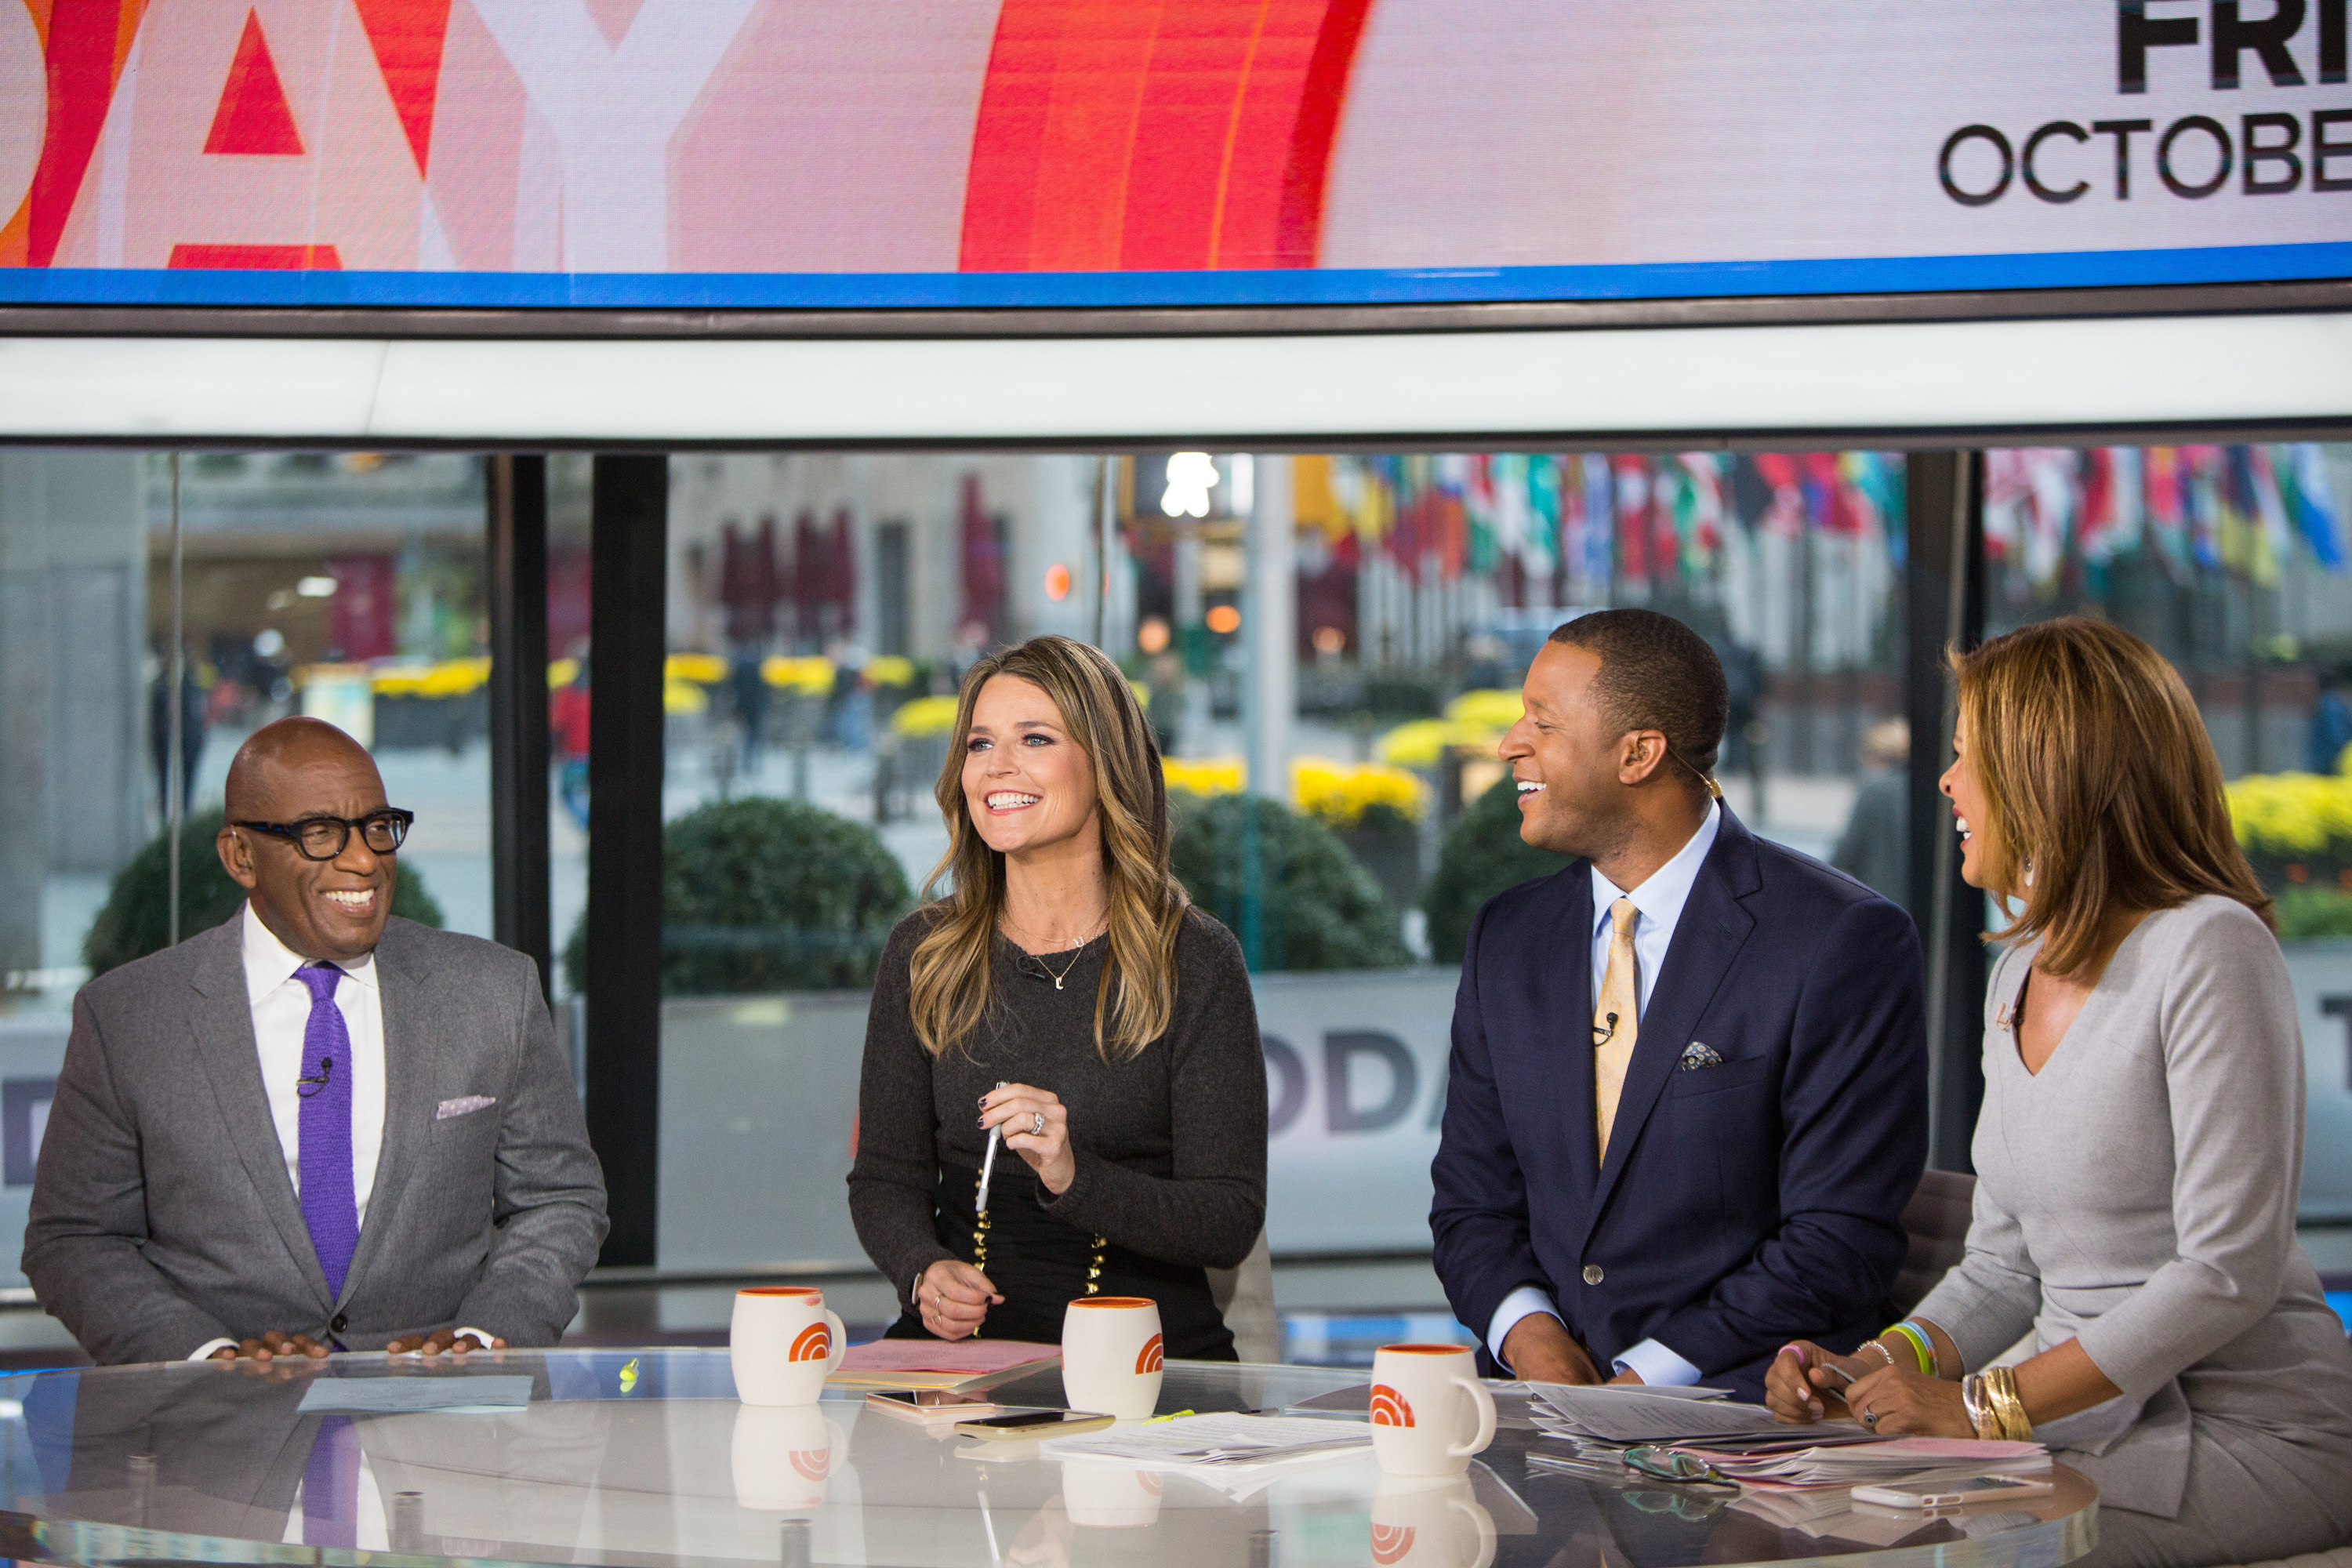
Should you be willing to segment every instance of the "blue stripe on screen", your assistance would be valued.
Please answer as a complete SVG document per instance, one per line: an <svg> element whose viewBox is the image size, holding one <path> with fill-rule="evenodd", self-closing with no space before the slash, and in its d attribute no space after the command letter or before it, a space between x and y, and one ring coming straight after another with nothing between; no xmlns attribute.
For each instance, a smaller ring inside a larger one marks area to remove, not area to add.
<svg viewBox="0 0 2352 1568"><path fill-rule="evenodd" d="M2352 241L2284 245L1872 258L1829 258L1559 267L1373 269L1328 268L1064 273L558 273L0 268L0 303L366 308L791 310L1333 305L1774 296L2197 284L2352 277Z"/></svg>

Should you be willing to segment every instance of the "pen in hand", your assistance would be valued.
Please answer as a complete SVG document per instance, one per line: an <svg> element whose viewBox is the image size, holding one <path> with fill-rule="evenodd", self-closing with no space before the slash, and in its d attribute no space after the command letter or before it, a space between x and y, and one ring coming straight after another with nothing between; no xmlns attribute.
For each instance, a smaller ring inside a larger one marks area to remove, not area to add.
<svg viewBox="0 0 2352 1568"><path fill-rule="evenodd" d="M988 1207L992 1167L1002 1138L1002 1123L989 1129L980 1176L977 1208L983 1211ZM1000 1080L994 1087L1000 1089L1008 1086L1007 1081Z"/></svg>

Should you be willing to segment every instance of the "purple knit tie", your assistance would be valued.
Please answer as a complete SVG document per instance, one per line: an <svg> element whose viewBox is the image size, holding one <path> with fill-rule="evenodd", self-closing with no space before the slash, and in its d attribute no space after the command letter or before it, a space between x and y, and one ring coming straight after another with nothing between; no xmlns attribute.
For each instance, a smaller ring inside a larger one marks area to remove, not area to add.
<svg viewBox="0 0 2352 1568"><path fill-rule="evenodd" d="M302 1487L303 1543L313 1546L355 1548L357 1542L357 1511L362 1449L355 1426L348 1414L325 1415L315 1433L305 1468Z"/></svg>
<svg viewBox="0 0 2352 1568"><path fill-rule="evenodd" d="M304 1035L299 1120L299 1163L301 1209L331 1296L340 1298L358 1238L352 1144L352 1075L347 1023L332 998L343 973L331 964L311 964L295 972L314 996Z"/></svg>

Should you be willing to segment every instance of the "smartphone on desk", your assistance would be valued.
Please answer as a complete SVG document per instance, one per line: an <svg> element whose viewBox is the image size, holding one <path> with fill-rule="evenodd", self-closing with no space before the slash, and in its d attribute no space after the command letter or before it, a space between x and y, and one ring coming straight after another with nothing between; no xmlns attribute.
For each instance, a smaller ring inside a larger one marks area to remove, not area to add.
<svg viewBox="0 0 2352 1568"><path fill-rule="evenodd" d="M904 1390L878 1390L866 1394L866 1404L898 1417L931 1425L979 1418L1001 1413L1007 1408L986 1395L943 1389L911 1389Z"/></svg>
<svg viewBox="0 0 2352 1568"><path fill-rule="evenodd" d="M2054 1484L2046 1479L2006 1475L1974 1477L1949 1480L1857 1486L1852 1489L1853 1501L1902 1510L1932 1510L1988 1501L1999 1501L2050 1496Z"/></svg>
<svg viewBox="0 0 2352 1568"><path fill-rule="evenodd" d="M1115 1416L1051 1408L1024 1408L955 1423L955 1433L985 1441L1030 1441L1102 1429L1114 1425Z"/></svg>

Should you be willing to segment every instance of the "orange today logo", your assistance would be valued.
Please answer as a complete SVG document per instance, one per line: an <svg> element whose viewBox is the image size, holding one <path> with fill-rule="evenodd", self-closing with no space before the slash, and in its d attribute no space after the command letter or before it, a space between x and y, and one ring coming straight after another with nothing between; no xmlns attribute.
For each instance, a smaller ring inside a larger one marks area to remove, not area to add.
<svg viewBox="0 0 2352 1568"><path fill-rule="evenodd" d="M1412 1428L1416 1424L1410 1404L1402 1394L1391 1386L1384 1384L1377 1384L1372 1386L1370 1400L1370 1419L1372 1425Z"/></svg>
<svg viewBox="0 0 2352 1568"><path fill-rule="evenodd" d="M1134 1369L1138 1375L1145 1375L1163 1370L1163 1336L1155 1332L1139 1350Z"/></svg>
<svg viewBox="0 0 2352 1568"><path fill-rule="evenodd" d="M1371 1553L1375 1563L1386 1568L1404 1559L1411 1551L1415 1534L1414 1527L1385 1525L1375 1522L1370 1527Z"/></svg>
<svg viewBox="0 0 2352 1568"><path fill-rule="evenodd" d="M805 1479L821 1482L828 1478L830 1464L830 1447L825 1448L792 1451L789 1457L793 1469Z"/></svg>
<svg viewBox="0 0 2352 1568"><path fill-rule="evenodd" d="M828 1324L819 1322L803 1329L792 1343L788 1359L793 1363L827 1359L830 1354L830 1333Z"/></svg>

